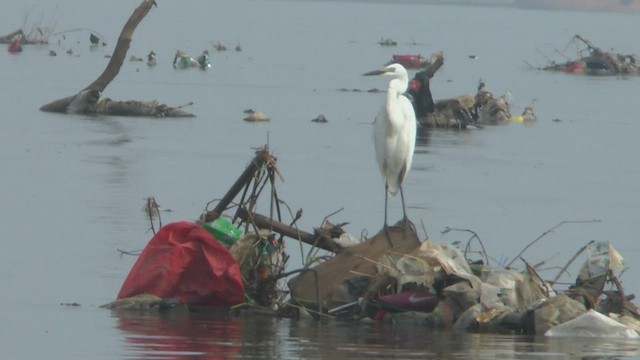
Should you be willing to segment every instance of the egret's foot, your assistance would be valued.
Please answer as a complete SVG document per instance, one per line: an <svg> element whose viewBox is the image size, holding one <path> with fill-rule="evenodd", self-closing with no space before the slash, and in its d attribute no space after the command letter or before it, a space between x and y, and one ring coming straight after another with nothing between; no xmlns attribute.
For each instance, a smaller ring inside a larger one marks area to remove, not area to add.
<svg viewBox="0 0 640 360"><path fill-rule="evenodd" d="M391 239L391 236L389 232L389 228L388 225L385 224L384 229L386 236L390 246L391 247L393 248L394 247L393 243Z"/></svg>

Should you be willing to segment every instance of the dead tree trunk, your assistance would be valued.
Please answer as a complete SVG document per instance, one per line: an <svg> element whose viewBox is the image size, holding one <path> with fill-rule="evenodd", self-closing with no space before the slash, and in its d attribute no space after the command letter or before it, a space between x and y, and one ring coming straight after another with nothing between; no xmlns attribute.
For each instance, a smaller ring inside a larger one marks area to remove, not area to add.
<svg viewBox="0 0 640 360"><path fill-rule="evenodd" d="M181 117L190 117L194 115L184 111L177 107L171 107L152 101L145 102L137 101L113 101L108 98L101 98L101 94L111 81L117 76L124 61L131 42L134 30L154 5L157 6L155 0L143 0L133 13L124 26L108 65L100 76L92 83L77 94L43 105L39 110L47 112L72 113L98 114L128 116Z"/></svg>

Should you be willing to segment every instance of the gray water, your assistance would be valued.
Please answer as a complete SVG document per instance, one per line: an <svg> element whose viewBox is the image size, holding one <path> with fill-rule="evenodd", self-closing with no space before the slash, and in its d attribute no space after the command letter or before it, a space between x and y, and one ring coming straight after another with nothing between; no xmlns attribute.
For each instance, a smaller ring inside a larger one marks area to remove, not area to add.
<svg viewBox="0 0 640 360"><path fill-rule="evenodd" d="M412 169L404 185L410 216L424 238L423 225L434 242L468 241L467 233L440 234L447 227L475 230L496 263L508 262L529 243L560 222L596 220L600 222L565 224L541 239L522 256L532 264L547 260L545 278L553 278L579 248L591 240L609 241L623 254L628 269L621 277L627 293L638 293L640 283L637 239L640 216L638 151L638 78L591 78L533 71L524 62L542 66L547 61L537 49L559 61L571 36L579 33L601 47L637 54L638 15L531 11L512 9L301 1L159 1L136 30L128 55L144 56L152 49L159 55L157 68L127 61L103 95L118 100L158 100L173 106L193 102L194 119L146 119L60 115L38 112L40 105L78 92L102 72L123 25L138 1L61 1L2 4L0 33L10 33L26 20L54 27L58 31L90 27L106 37L107 47L89 50L87 30L51 37L49 46L27 46L19 56L0 52L0 185L2 244L0 255L0 283L3 293L0 309L0 355L12 359L213 358L538 358L565 359L600 353L614 358L638 356L638 342L548 339L541 337L467 335L433 332L413 324L343 324L252 318L188 316L170 318L114 316L98 306L113 300L136 258L119 254L118 250L141 250L153 234L141 209L148 195L172 211L163 214L163 222L197 219L209 201L221 197L252 158L254 149L269 144L286 182L278 184L279 195L294 212L301 207L305 213L297 225L309 231L326 216L344 207L331 221L348 223L346 230L356 235L377 233L383 221L383 186L374 159L370 125L383 100L383 94L337 90L386 88L385 80L360 76L383 65L393 54L445 52L445 64L430 83L435 99L473 93L480 77L496 95L511 90L515 114L534 100L538 122L464 131L438 130L420 133ZM213 64L211 71L175 71L170 64L178 47L194 55L209 48ZM246 107L261 110L273 119L265 125L242 122ZM300 267L301 257L298 245L289 241L290 269ZM399 198L390 202L390 221L402 217ZM375 44L382 36L400 42L391 49ZM562 280L572 283L583 257ZM220 40L231 51L215 53L213 45ZM329 124L311 123L318 114L326 115ZM232 51L238 43L245 51Z"/></svg>

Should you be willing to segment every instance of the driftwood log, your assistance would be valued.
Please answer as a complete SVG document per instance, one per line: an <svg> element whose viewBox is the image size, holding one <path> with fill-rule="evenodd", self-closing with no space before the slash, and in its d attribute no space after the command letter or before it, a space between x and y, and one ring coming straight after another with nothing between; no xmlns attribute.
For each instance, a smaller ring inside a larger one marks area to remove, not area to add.
<svg viewBox="0 0 640 360"><path fill-rule="evenodd" d="M125 24L109 62L102 74L92 83L77 94L43 105L39 110L47 112L68 113L97 114L127 116L176 117L193 117L194 115L183 110L179 107L170 107L155 101L114 101L108 98L102 98L101 94L111 81L117 76L125 58L131 42L134 30L150 10L152 6L157 6L155 0L143 0Z"/></svg>

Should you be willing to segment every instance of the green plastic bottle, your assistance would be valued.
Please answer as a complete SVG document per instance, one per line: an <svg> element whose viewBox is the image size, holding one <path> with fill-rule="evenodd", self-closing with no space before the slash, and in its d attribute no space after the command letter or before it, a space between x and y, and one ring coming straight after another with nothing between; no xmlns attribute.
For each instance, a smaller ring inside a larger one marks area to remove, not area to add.
<svg viewBox="0 0 640 360"><path fill-rule="evenodd" d="M224 218L218 218L212 222L206 223L203 225L205 229L209 231L213 236L217 240L225 246L225 247L230 248L242 235L242 231L240 230L228 220Z"/></svg>

